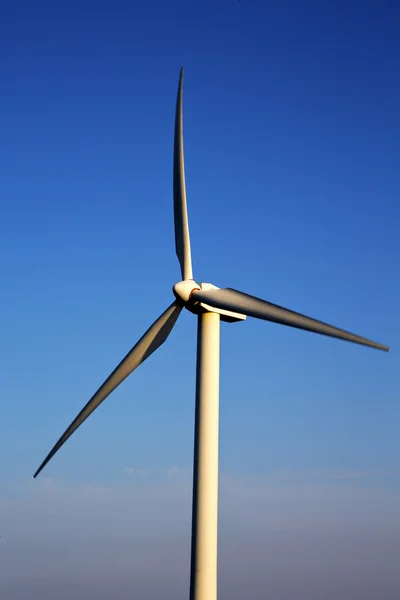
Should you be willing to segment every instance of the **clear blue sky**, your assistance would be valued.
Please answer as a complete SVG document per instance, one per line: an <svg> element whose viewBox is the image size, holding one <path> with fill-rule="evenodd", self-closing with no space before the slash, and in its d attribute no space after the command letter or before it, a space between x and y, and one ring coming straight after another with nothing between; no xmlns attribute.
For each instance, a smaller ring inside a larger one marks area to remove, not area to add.
<svg viewBox="0 0 400 600"><path fill-rule="evenodd" d="M242 531L251 557L268 541L268 552L278 557L269 530L311 530L321 536L325 514L335 534L359 516L359 532L370 531L371 521L381 542L400 552L400 530L392 537L399 497L399 459L400 235L400 148L399 9L396 3L230 0L196 2L5 2L0 18L0 199L1 353L0 526L8 542L0 547L0 585L9 586L7 598L24 599L27 582L5 579L26 569L40 536L38 556L54 552L55 532L71 552L96 538L94 532L105 526L103 556L92 564L111 579L127 577L127 598L131 589L129 553L109 567L110 538L135 550L135 519L148 519L144 535L152 581L157 573L153 553L165 505L174 528L165 532L165 557L177 543L175 571L183 578L180 590L167 580L174 598L186 597L187 554L193 434L196 320L184 313L167 343L121 386L76 433L35 482L28 480L70 421L142 333L169 304L180 273L173 241L172 184L173 121L179 69L184 64L184 130L187 192L195 278L221 286L231 286L392 346L390 355L256 320L222 327L220 467L224 481L221 499L222 555L221 598L232 598L232 578L239 575L229 548L242 544ZM79 565L37 559L37 566L25 575L79 584ZM328 575L313 589L304 580L314 562L298 569L295 589L276 586L274 598L285 599L310 589L330 600ZM311 539L308 556L329 558L333 542ZM394 573L380 571L368 591L388 580L398 598L400 583ZM335 577L348 583L340 597L358 599L356 569L354 590L339 563ZM125 515L131 536L109 524L116 515ZM256 598L271 581L260 565ZM76 517L86 524L70 534ZM255 529L243 526L251 513ZM276 545L286 544L274 531Z"/></svg>

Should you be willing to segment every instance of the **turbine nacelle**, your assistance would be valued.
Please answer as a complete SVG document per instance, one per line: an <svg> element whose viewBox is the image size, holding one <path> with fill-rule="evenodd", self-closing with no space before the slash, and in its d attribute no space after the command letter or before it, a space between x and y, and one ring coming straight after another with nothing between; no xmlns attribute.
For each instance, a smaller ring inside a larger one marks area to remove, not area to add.
<svg viewBox="0 0 400 600"><path fill-rule="evenodd" d="M192 279L187 279L189 280L184 280L177 283L173 286L173 292L177 300L184 305L188 303L191 298L193 291L202 289L199 284L198 284Z"/></svg>
<svg viewBox="0 0 400 600"><path fill-rule="evenodd" d="M225 309L215 307L195 299L194 292L217 290L221 289L211 283L198 283L191 279L181 281L173 286L173 292L178 302L191 312L196 315L206 312L213 312L219 314L222 321L231 322L241 321L246 319L246 315Z"/></svg>

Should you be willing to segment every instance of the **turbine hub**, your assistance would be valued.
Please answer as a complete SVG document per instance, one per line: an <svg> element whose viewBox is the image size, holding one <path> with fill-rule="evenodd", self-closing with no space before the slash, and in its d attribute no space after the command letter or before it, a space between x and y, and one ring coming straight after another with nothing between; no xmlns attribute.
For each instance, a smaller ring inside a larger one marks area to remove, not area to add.
<svg viewBox="0 0 400 600"><path fill-rule="evenodd" d="M200 285L196 283L192 278L188 280L184 280L177 283L173 286L173 292L176 298L185 304L190 300L191 295L194 290L199 290L201 289Z"/></svg>

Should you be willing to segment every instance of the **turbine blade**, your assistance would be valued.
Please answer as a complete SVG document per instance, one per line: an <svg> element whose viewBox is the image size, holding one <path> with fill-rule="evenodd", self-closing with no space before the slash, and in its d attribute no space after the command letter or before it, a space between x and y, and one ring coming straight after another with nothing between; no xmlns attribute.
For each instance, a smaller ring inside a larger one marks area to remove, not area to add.
<svg viewBox="0 0 400 600"><path fill-rule="evenodd" d="M390 351L388 347L306 316L247 294L238 291L230 288L225 289L207 290L195 290L192 294L192 298L197 301L203 302L216 308L228 310L244 314L253 317L305 330L340 339L385 351Z"/></svg>
<svg viewBox="0 0 400 600"><path fill-rule="evenodd" d="M182 130L183 126L182 108L183 80L183 66L180 72L180 77L176 105L175 124L174 147L173 184L175 239L176 253L180 263L182 280L193 279L190 242L187 210L184 163L183 134Z"/></svg>
<svg viewBox="0 0 400 600"><path fill-rule="evenodd" d="M120 363L85 406L57 442L40 466L34 475L34 479L41 471L54 455L75 431L120 383L127 377L156 350L165 342L173 328L182 309L175 301L153 324L140 339Z"/></svg>

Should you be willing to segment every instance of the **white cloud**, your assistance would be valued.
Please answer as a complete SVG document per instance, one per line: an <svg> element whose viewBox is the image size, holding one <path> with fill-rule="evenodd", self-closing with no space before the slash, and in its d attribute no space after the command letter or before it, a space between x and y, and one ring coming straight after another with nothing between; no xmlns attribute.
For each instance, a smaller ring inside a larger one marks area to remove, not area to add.
<svg viewBox="0 0 400 600"><path fill-rule="evenodd" d="M124 472L130 474L134 474L145 475L150 473L150 470L148 469L134 467L130 466L126 466L124 469Z"/></svg>

